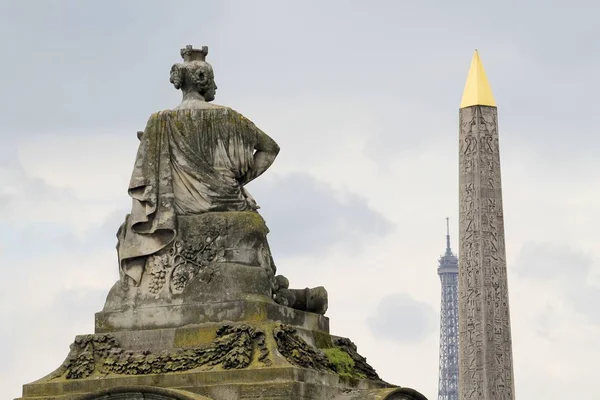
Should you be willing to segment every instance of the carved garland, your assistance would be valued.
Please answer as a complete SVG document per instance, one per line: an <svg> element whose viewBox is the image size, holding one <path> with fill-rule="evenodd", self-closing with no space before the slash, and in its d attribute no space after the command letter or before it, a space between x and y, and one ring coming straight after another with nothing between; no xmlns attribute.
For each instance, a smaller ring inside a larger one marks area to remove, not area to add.
<svg viewBox="0 0 600 400"><path fill-rule="evenodd" d="M312 347L296 334L296 328L286 325L281 325L273 330L274 335L279 352L292 364L301 367L324 371L335 372L335 368L323 353L317 349Z"/></svg>
<svg viewBox="0 0 600 400"><path fill-rule="evenodd" d="M301 367L336 373L339 373L335 364L330 361L324 352L310 345L298 335L296 329L288 325L281 325L273 331L278 351L292 364ZM334 347L344 352L351 358L353 362L351 376L357 378L364 378L376 381L381 381L375 370L368 364L365 358L358 354L356 345L348 339L344 338L338 338L333 341Z"/></svg>
<svg viewBox="0 0 600 400"><path fill-rule="evenodd" d="M248 367L253 360L256 347L260 353L257 360L267 367L271 362L268 357L269 352L266 346L264 332L244 324L235 326L225 325L220 328L214 341L201 347L186 349L174 349L156 354L146 351L131 351L121 348L115 338L111 334L88 335L77 337L71 348L69 355L55 377L63 376L67 379L79 379L89 377L93 372L134 375L166 373L189 370L204 366L213 366L220 365L225 369L239 369Z"/></svg>

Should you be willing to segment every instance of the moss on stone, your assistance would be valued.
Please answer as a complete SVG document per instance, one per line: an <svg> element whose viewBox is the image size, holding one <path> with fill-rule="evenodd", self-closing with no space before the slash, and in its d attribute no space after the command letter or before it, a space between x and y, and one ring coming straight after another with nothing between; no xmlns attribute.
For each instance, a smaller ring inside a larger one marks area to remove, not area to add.
<svg viewBox="0 0 600 400"><path fill-rule="evenodd" d="M351 356L345 351L341 348L337 347L330 348L321 349L331 363L337 374L343 377L354 379L367 379L367 376L355 368L355 363Z"/></svg>
<svg viewBox="0 0 600 400"><path fill-rule="evenodd" d="M242 212L230 213L229 212L227 216L229 220L231 225L234 226L242 232L259 232L265 235L269 232L264 221L262 217L258 213L254 212Z"/></svg>
<svg viewBox="0 0 600 400"><path fill-rule="evenodd" d="M200 345L210 343L215 339L216 335L216 327L209 328L181 328L176 330L173 345L176 348L189 348L196 347Z"/></svg>
<svg viewBox="0 0 600 400"><path fill-rule="evenodd" d="M317 330L313 331L313 335L315 346L320 349L328 349L334 347L333 344L330 334L326 332L320 331L315 331Z"/></svg>
<svg viewBox="0 0 600 400"><path fill-rule="evenodd" d="M250 322L263 322L268 320L267 312L266 307L262 304L256 304L251 308L246 308L244 316L244 320Z"/></svg>
<svg viewBox="0 0 600 400"><path fill-rule="evenodd" d="M355 364L351 357L344 351L339 348L331 348L325 349L323 351L333 366L336 372L341 376L354 377L354 368Z"/></svg>

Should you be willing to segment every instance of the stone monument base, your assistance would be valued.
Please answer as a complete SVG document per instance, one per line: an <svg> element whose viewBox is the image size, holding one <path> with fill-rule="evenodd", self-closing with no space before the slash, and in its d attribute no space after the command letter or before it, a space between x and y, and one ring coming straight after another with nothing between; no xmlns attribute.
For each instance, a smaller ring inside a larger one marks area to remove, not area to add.
<svg viewBox="0 0 600 400"><path fill-rule="evenodd" d="M24 386L24 397L18 400L71 400L94 399L128 399L128 397L101 397L111 393L115 394L126 389L137 388L140 393L149 393L152 388L173 389L186 396L181 399L204 399L227 400L247 399L284 400L333 399L338 400L353 399L425 399L411 389L388 387L371 382L341 378L333 374L292 367L285 368L268 368L261 370L243 370L187 373L152 376L93 379L83 380L70 385L65 382L42 385L30 384ZM179 397L164 397L164 399L179 399ZM138 399L156 399L147 396Z"/></svg>
<svg viewBox="0 0 600 400"><path fill-rule="evenodd" d="M307 329L329 332L329 318L315 313L306 312L277 304L267 297L260 295L246 295L236 300L207 303L188 303L166 306L156 306L133 308L122 310L97 312L95 319L95 333L115 332L125 330L161 330L161 328L175 328L190 325L195 325L225 321L232 322L242 322L246 321L259 322L276 321Z"/></svg>
<svg viewBox="0 0 600 400"><path fill-rule="evenodd" d="M326 325L319 329L319 324L306 327L265 320L224 323L208 323L161 329L118 331L77 337L65 362L53 373L35 382L24 385L22 400L85 400L132 399L197 400L201 399L230 400L252 399L279 400L337 399L342 400L377 399L410 399L425 400L424 396L409 388L400 388L382 381L374 370L356 350L356 346L348 339L329 335ZM310 320L310 314L303 317L295 316L299 320Z"/></svg>

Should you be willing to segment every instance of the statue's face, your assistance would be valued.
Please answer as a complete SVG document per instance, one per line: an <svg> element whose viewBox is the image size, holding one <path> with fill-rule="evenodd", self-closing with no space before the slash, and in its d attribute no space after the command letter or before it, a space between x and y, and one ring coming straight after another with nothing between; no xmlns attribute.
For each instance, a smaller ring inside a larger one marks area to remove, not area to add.
<svg viewBox="0 0 600 400"><path fill-rule="evenodd" d="M196 86L199 93L204 97L205 101L209 102L214 100L215 98L217 86L214 79L214 73L212 67L207 63L203 63L202 67L197 71L198 77L197 84Z"/></svg>
<svg viewBox="0 0 600 400"><path fill-rule="evenodd" d="M214 79L214 75L211 68L210 75L210 77L208 85L208 87L205 91L203 95L203 96L207 102L213 101L215 98L217 87L216 83Z"/></svg>

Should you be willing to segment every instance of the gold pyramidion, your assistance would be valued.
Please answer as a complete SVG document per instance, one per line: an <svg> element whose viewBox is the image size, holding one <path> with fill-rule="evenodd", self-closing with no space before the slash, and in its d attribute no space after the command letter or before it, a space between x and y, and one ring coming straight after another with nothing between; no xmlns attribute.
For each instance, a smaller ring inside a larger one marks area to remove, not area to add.
<svg viewBox="0 0 600 400"><path fill-rule="evenodd" d="M481 61L477 50L475 50L470 67L461 102L460 108L464 108L477 105L497 107Z"/></svg>

